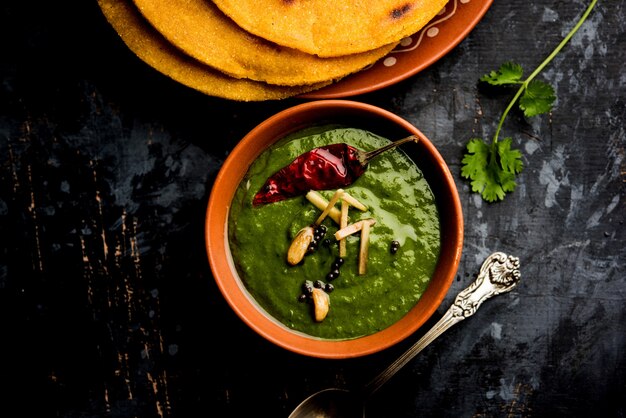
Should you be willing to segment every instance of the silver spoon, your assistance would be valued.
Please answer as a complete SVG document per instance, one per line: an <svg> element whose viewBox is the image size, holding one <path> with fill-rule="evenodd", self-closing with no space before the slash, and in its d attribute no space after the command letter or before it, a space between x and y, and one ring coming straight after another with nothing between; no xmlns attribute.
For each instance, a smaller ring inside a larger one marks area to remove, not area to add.
<svg viewBox="0 0 626 418"><path fill-rule="evenodd" d="M289 416L289 418L343 418L364 417L364 408L366 399L375 392L415 356L438 337L451 327L464 319L473 315L484 301L496 295L509 291L516 286L520 279L519 258L512 256L508 256L500 251L492 254L485 260L475 281L457 295L453 304L437 323L419 340L395 361L376 377L357 391L335 388L329 388L313 394L300 403Z"/></svg>

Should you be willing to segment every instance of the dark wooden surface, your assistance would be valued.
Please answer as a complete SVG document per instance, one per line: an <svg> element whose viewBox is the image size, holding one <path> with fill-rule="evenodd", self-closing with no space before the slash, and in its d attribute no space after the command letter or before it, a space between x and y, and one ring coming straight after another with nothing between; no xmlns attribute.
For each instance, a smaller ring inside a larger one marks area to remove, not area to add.
<svg viewBox="0 0 626 418"><path fill-rule="evenodd" d="M243 135L268 116L304 100L240 104L206 96L171 81L137 59L110 28L93 0L73 3L6 1L1 5L0 176L0 417L285 417L302 398L322 387L355 385L373 377L419 337L419 332L398 346L365 358L340 361L308 358L285 351L253 333L228 307L213 281L203 246L203 219L212 181L229 151ZM457 180L466 223L462 263L450 292L429 326L446 310L455 295L471 281L485 257L495 250L517 255L521 260L522 283L511 293L486 302L474 317L457 325L418 356L372 398L368 417L626 417L626 286L624 233L625 185L626 46L624 0L600 2L588 21L540 78L555 85L558 99L554 112L525 121L516 111L505 121L504 132L523 153L524 168L517 190L502 203L485 204L460 176L460 161L468 138L491 135L511 95L479 89L476 79L508 59L521 63L528 73L561 41L587 5L581 1L533 0L526 2L497 1L468 38L436 64L396 86L353 98L391 110L418 126L439 148Z"/></svg>

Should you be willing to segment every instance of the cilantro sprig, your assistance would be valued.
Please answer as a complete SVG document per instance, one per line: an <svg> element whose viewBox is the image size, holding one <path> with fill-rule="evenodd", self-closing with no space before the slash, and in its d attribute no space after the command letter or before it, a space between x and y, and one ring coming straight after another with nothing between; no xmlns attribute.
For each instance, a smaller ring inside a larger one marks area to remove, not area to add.
<svg viewBox="0 0 626 418"><path fill-rule="evenodd" d="M462 167L461 174L465 179L470 179L473 192L481 193L482 198L489 202L503 200L507 193L513 192L516 187L516 176L523 170L522 155L519 150L511 148L513 138L507 137L500 141L498 140L501 129L509 112L517 104L527 118L551 112L556 96L552 86L535 78L556 56L578 30L589 15L598 0L592 0L578 22L555 49L526 79L522 79L524 71L520 65L512 62L507 62L501 65L499 69L484 75L480 78L480 82L484 82L494 86L519 87L516 93L502 114L490 145L481 138L471 138L466 146L467 152L462 160Z"/></svg>

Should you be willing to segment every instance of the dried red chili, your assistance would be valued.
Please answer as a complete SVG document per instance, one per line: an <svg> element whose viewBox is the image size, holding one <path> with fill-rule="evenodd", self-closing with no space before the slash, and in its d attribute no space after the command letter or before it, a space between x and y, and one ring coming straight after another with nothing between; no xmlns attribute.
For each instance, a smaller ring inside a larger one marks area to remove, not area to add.
<svg viewBox="0 0 626 418"><path fill-rule="evenodd" d="M365 152L344 143L333 144L316 148L300 155L288 165L280 169L268 179L253 199L253 206L276 202L292 197L302 195L311 190L327 190L345 187L351 184L363 174L372 158L389 149L409 141L418 141L418 137L410 136L369 152Z"/></svg>

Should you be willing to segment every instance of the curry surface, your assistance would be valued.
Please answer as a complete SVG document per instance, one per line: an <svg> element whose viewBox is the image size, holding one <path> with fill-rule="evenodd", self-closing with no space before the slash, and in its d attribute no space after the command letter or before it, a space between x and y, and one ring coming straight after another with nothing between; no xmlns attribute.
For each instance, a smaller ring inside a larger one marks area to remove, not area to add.
<svg viewBox="0 0 626 418"><path fill-rule="evenodd" d="M287 250L297 231L315 221L321 212L303 196L253 208L252 198L268 177L301 154L313 148L332 143L345 142L367 152L386 144L388 140L363 130L333 126L325 126L302 131L283 139L255 160L236 192L230 212L228 232L231 250L239 275L247 290L264 310L291 330L326 339L350 339L371 334L389 326L404 316L417 302L424 291L435 268L440 250L440 228L435 199L430 188L419 169L404 152L395 149L384 153L372 161L364 174L345 190L369 208L365 213L351 207L349 223L366 218L374 218L377 222L371 229L367 274L357 275L359 234L348 237L345 261L337 278L331 281L325 279L338 255L338 247L332 235L339 228L328 216L323 223L328 229L326 237L332 240L332 245L322 245L297 266L290 266L286 261ZM305 280L332 283L334 289L330 294L330 311L323 322L314 322L312 303L298 301ZM401 248L393 255L390 250L391 241L398 241ZM320 191L328 200L335 190Z"/></svg>

